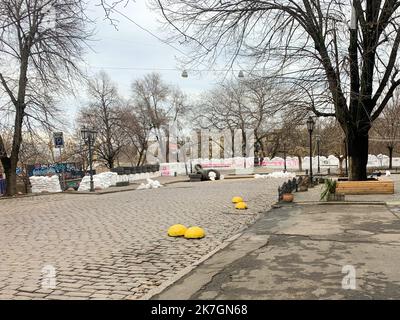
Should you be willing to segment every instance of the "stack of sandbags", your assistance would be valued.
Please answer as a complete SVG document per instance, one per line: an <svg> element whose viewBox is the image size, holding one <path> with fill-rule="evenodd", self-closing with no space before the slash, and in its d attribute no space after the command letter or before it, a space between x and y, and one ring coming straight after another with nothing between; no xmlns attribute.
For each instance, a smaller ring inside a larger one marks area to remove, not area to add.
<svg viewBox="0 0 400 320"><path fill-rule="evenodd" d="M81 181L79 185L78 191L89 191L90 189L90 176L84 176ZM95 181L95 174L93 177L93 181Z"/></svg>
<svg viewBox="0 0 400 320"><path fill-rule="evenodd" d="M129 182L129 175L118 175L117 178L117 183L120 182Z"/></svg>
<svg viewBox="0 0 400 320"><path fill-rule="evenodd" d="M258 179L262 179L279 178L291 179L297 176L293 173L280 171L281 172L274 172L269 174L259 175L261 174L256 174L255 173L254 178Z"/></svg>
<svg viewBox="0 0 400 320"><path fill-rule="evenodd" d="M45 181L45 177L39 176L34 176L29 178L31 186L32 193L39 193L43 191L48 191L46 190L45 189L46 185Z"/></svg>
<svg viewBox="0 0 400 320"><path fill-rule="evenodd" d="M109 187L108 179L106 179L100 174L96 175L94 175L93 178L94 188L97 189L105 189ZM82 179L81 183L80 183L78 191L90 191L90 176L84 176Z"/></svg>
<svg viewBox="0 0 400 320"><path fill-rule="evenodd" d="M144 178L142 177L146 174L144 173L137 173L135 174L130 174L128 178L129 179L129 183L134 183L134 181L140 180L141 176L143 180Z"/></svg>
<svg viewBox="0 0 400 320"><path fill-rule="evenodd" d="M96 175L101 181L102 186L103 184L103 188L108 188L111 186L115 186L117 182L118 176L118 174L114 172L104 172L97 175Z"/></svg>
<svg viewBox="0 0 400 320"><path fill-rule="evenodd" d="M159 171L155 172L150 172L142 173L130 174L128 177L129 183L133 183L138 180L150 179L152 178L159 177L161 176L161 172Z"/></svg>
<svg viewBox="0 0 400 320"><path fill-rule="evenodd" d="M148 189L156 189L162 187L161 183L157 180L147 179L147 183L145 184L143 183L139 186L138 186L137 190Z"/></svg>
<svg viewBox="0 0 400 320"><path fill-rule="evenodd" d="M42 176L36 176L30 177L30 181L32 189L32 193L50 192L51 193L62 192L58 175L54 175L50 177Z"/></svg>
<svg viewBox="0 0 400 320"><path fill-rule="evenodd" d="M126 182L133 183L134 181L148 179L155 177L159 177L161 174L160 170L157 172L153 172L141 173L125 175L119 175L114 172L106 172L98 174L93 176L94 186L95 189L105 189L111 186L116 186L117 182ZM82 180L79 187L78 191L90 191L90 176L85 176Z"/></svg>
<svg viewBox="0 0 400 320"><path fill-rule="evenodd" d="M129 174L128 177L129 183L133 183L136 179L136 174Z"/></svg>
<svg viewBox="0 0 400 320"><path fill-rule="evenodd" d="M161 176L161 172L159 171L154 172L150 173L150 178L160 177Z"/></svg>

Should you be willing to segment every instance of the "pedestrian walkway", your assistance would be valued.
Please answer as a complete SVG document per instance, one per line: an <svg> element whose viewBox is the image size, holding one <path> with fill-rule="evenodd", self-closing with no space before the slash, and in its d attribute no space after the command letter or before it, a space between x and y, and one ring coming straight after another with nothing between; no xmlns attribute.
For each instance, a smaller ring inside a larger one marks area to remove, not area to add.
<svg viewBox="0 0 400 320"><path fill-rule="evenodd" d="M400 299L400 272L398 267L400 263L400 207L389 208L384 205L330 205L323 206L315 204L305 205L292 204L271 210L238 238L186 276L159 294L155 295L153 299L392 299Z"/></svg>

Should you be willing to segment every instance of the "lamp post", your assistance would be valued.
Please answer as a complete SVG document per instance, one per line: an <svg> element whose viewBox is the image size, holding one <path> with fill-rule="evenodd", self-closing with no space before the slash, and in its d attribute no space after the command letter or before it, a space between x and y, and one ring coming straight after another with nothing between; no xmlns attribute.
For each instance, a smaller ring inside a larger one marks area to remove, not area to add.
<svg viewBox="0 0 400 320"><path fill-rule="evenodd" d="M313 180L312 157L312 131L313 133L315 123L312 117L310 115L307 121L307 127L309 134L310 153L310 174L309 172L310 180L310 186L312 186L313 185L312 180Z"/></svg>
<svg viewBox="0 0 400 320"><path fill-rule="evenodd" d="M81 136L84 141L88 146L89 150L89 160L90 180L90 191L92 192L96 191L94 189L93 175L92 158L93 158L92 151L92 147L96 139L97 134L97 130L86 128L88 127L83 127L81 130Z"/></svg>
<svg viewBox="0 0 400 320"><path fill-rule="evenodd" d="M317 154L318 166L317 173L320 174L320 145L321 139L320 135L318 135L316 136L317 146Z"/></svg>
<svg viewBox="0 0 400 320"><path fill-rule="evenodd" d="M347 136L344 140L345 152L345 167L346 177L348 177L348 149Z"/></svg>
<svg viewBox="0 0 400 320"><path fill-rule="evenodd" d="M287 158L286 149L286 145L287 144L283 143L283 147L284 163L284 171L286 174L287 170Z"/></svg>

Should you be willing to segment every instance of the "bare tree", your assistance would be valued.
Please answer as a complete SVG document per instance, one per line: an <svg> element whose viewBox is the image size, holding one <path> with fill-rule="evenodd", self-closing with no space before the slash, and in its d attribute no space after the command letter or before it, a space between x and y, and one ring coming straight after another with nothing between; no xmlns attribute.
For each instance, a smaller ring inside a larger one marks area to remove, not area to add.
<svg viewBox="0 0 400 320"><path fill-rule="evenodd" d="M155 4L160 10L167 23L171 25L180 41L192 44L194 48L192 57L194 60L208 58L211 63L223 55L227 56L231 65L242 58L247 58L247 62L254 61L254 65L269 68L273 74L291 80L294 84L313 89L315 94L321 97L322 104L310 109L318 116L335 116L347 136L350 161L350 180L366 180L367 170L369 130L391 99L394 91L400 84L397 56L400 43L400 18L399 14L400 0L354 0L350 1L328 0L315 1L307 0L273 0L269 1L239 0L228 1L154 0Z"/></svg>
<svg viewBox="0 0 400 320"><path fill-rule="evenodd" d="M5 149L4 139L0 135L0 158L7 177L7 195L12 195L16 193L16 171L22 140L23 125L27 125L27 120L38 121L48 125L56 109L51 97L65 87L65 82L78 74L77 62L81 59L85 41L92 35L86 28L88 20L84 13L84 2L80 0L1 0L0 5L0 58L1 64L0 75L1 91L6 94L7 99L1 108L2 113L8 113L13 131L12 145L9 152Z"/></svg>
<svg viewBox="0 0 400 320"><path fill-rule="evenodd" d="M89 106L82 108L79 113L78 120L78 124L89 126L94 128L98 131L97 142L95 149L99 160L104 162L106 166L110 169L114 167L114 163L123 145L124 135L121 129L121 108L123 104L122 100L118 94L117 88L112 82L109 76L105 72L101 72L88 82L88 94L90 101Z"/></svg>
<svg viewBox="0 0 400 320"><path fill-rule="evenodd" d="M243 147L246 145L246 129L254 130L255 138L255 144L260 147L261 153L265 155L267 153L266 138L271 132L272 128L272 119L283 109L283 105L279 102L279 95L275 86L272 82L261 79L252 79L243 81L227 81L219 85L214 89L204 94L194 114L194 118L196 125L202 128L222 130L230 130L232 134L236 129L242 130ZM234 139L233 133L231 138ZM231 144L234 145L234 140Z"/></svg>
<svg viewBox="0 0 400 320"><path fill-rule="evenodd" d="M156 73L150 73L152 74L145 75L143 79L135 80L132 84L133 100L138 105L147 113L152 125L152 128L155 132L156 137L162 148L164 148L163 133L163 127L167 124L166 113L166 105L169 92L169 88L162 80L160 75ZM166 151L162 149L162 154Z"/></svg>
<svg viewBox="0 0 400 320"><path fill-rule="evenodd" d="M205 93L196 109L194 117L194 123L199 127L203 129L215 129L219 131L228 130L231 132L231 137L232 153L234 156L234 131L238 129L242 129L242 138L245 138L245 129L248 128L250 117L249 113L246 109L245 91L244 86L239 83L233 82L227 82L221 84L209 92ZM243 147L245 144L245 140L243 140Z"/></svg>
<svg viewBox="0 0 400 320"><path fill-rule="evenodd" d="M345 134L339 125L336 119L326 119L321 125L318 133L321 139L321 155L334 155L339 161L339 174L344 176L343 163L346 159L347 155Z"/></svg>
<svg viewBox="0 0 400 320"><path fill-rule="evenodd" d="M178 87L170 88L168 100L169 107L166 114L169 125L169 129L167 133L167 159L169 162L169 147L171 143L171 139L173 137L176 151L176 161L179 162L179 152L180 146L184 144L185 138L183 132L186 122L188 118L186 115L191 109L188 103L186 94ZM171 133L171 129L174 131Z"/></svg>
<svg viewBox="0 0 400 320"><path fill-rule="evenodd" d="M398 144L400 137L400 94L398 90L397 90L392 101L382 113L381 117L376 120L372 129L372 131L377 136L371 141L376 141L381 145L385 145L388 150L389 156L389 169L392 169L393 152L395 148Z"/></svg>
<svg viewBox="0 0 400 320"><path fill-rule="evenodd" d="M148 148L152 127L152 123L150 117L148 116L147 109L140 105L129 105L121 110L121 126L121 130L125 133L126 141L123 151L131 160L136 159L136 165L142 165L146 160L146 152Z"/></svg>
<svg viewBox="0 0 400 320"><path fill-rule="evenodd" d="M153 119L144 104L137 101L133 101L121 110L121 129L125 134L126 141L122 152L133 162L134 159L137 165L141 165L145 163L146 159L146 153L151 143L150 139L153 135L154 138L154 126ZM169 145L171 141L171 135L178 140L179 135L176 131L171 133L171 128L179 131L185 123L181 116L186 108L186 99L184 94L178 89L172 89L168 98L168 108L166 111L165 124L171 124L170 129L165 125L160 131L162 135L166 134L166 152L169 152Z"/></svg>
<svg viewBox="0 0 400 320"><path fill-rule="evenodd" d="M302 160L304 156L309 156L309 147L308 134L307 130L303 125L293 126L293 123L286 122L282 130L286 133L283 135L281 145L285 143L285 148L288 153L297 157L299 164L299 171L303 171L303 165Z"/></svg>

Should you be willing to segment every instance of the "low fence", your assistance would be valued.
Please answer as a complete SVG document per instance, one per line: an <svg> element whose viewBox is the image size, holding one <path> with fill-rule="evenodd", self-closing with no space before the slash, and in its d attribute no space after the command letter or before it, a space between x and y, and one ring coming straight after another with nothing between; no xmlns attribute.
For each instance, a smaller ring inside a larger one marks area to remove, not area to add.
<svg viewBox="0 0 400 320"><path fill-rule="evenodd" d="M291 179L286 182L283 183L282 186L278 187L278 202L281 202L283 198L283 195L287 193L291 193L295 191L297 192L300 184L301 184L303 179L300 175L300 177Z"/></svg>
<svg viewBox="0 0 400 320"><path fill-rule="evenodd" d="M161 163L160 170L162 176L170 176L187 174L194 171L194 165L201 164L203 168L211 169L212 168L220 171L225 170L234 170L246 168L261 167L271 170L284 170L285 166L288 171L303 171L310 168L310 158L306 157L302 158L301 167L298 157L288 157L285 159L278 157L271 159L268 158L258 159L251 157L246 158L240 157L235 158L215 159L191 159L186 162L181 162ZM317 170L319 162L320 169L324 171L337 170L340 166L339 159L332 155L328 157L320 156L318 162L318 156L312 158L313 169ZM367 167L370 169L384 170L388 168L389 164L388 157L384 156L381 157L369 155L369 158ZM393 171L400 167L400 158L393 158ZM345 160L342 163L342 169L345 169Z"/></svg>
<svg viewBox="0 0 400 320"><path fill-rule="evenodd" d="M160 171L160 165L156 164L158 165L146 165L142 166L124 167L118 167L111 169L111 172L115 172L119 175L127 175L143 173L148 173Z"/></svg>

